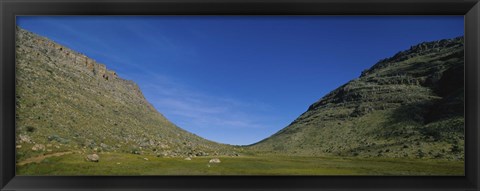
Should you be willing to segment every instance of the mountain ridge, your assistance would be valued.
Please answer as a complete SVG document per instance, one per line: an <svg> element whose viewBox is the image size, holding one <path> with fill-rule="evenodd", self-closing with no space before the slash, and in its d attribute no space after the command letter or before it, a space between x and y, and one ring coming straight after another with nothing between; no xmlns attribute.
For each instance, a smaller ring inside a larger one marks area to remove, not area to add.
<svg viewBox="0 0 480 191"><path fill-rule="evenodd" d="M463 51L463 37L420 43L391 57L383 59L368 69L363 71L359 77L352 80L337 88L309 106L307 110L286 127L269 137L257 143L249 147L267 152L312 155L339 155L371 157L376 156L401 157L421 157L459 159L463 158L463 151L457 149L463 147ZM435 128L444 129L454 128L444 132L436 132ZM425 141L421 139L435 139L435 141ZM392 126L398 129L387 129ZM445 151L450 149L455 152Z"/></svg>
<svg viewBox="0 0 480 191"><path fill-rule="evenodd" d="M17 27L16 60L16 82L17 160L22 160L35 155L74 150L84 153L115 152L122 152L138 154L153 155L160 157L222 155L235 155L234 148L229 145L217 143L200 137L181 128L172 123L153 107L145 98L138 85L132 81L120 78L114 71L108 70L106 66L84 55L43 37Z"/></svg>

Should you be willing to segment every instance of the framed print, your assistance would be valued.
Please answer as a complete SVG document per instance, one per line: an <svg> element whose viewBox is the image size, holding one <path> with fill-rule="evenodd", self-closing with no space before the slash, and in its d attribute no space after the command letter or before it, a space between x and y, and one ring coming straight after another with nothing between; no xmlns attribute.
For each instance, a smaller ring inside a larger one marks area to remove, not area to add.
<svg viewBox="0 0 480 191"><path fill-rule="evenodd" d="M172 190L267 190L288 189L367 190L376 188L391 190L478 190L479 178L478 102L479 6L477 1L329 1L155 1L1 1L1 142L1 190L87 190L91 189Z"/></svg>

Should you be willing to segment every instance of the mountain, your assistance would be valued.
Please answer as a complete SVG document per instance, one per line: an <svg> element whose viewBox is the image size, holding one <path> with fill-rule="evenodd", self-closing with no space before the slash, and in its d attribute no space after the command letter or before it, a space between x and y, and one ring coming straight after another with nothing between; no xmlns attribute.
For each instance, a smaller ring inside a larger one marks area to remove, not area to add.
<svg viewBox="0 0 480 191"><path fill-rule="evenodd" d="M104 65L66 47L17 27L16 40L16 108L17 160L21 161L26 158L38 155L67 151L73 151L85 153L100 152L119 152L163 156L194 156L217 155L234 155L234 148L229 145L220 144L201 138L178 127L169 121L152 106L144 97L139 87L132 81L123 79Z"/></svg>
<svg viewBox="0 0 480 191"><path fill-rule="evenodd" d="M289 125L272 136L250 146L251 148L264 152L279 153L295 155L307 155L322 156L326 155L347 156L380 157L433 158L441 158L461 161L464 157L464 56L463 37L422 43L400 52L389 58L381 60L368 70L363 71L359 77L350 81L329 93L313 104L301 115Z"/></svg>

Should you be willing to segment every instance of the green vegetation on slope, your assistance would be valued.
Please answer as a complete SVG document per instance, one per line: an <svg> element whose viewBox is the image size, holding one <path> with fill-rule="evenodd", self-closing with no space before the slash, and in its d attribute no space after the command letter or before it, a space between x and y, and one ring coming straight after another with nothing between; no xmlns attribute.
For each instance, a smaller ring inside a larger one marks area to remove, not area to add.
<svg viewBox="0 0 480 191"><path fill-rule="evenodd" d="M254 149L274 153L288 153L292 155L343 156L378 157L413 158L437 158L453 160L464 160L464 118L463 111L464 105L463 65L463 38L458 38L419 44L390 58L382 60L371 68L362 72L361 76L334 90L315 103L304 113L288 126L270 137L250 147Z"/></svg>
<svg viewBox="0 0 480 191"><path fill-rule="evenodd" d="M160 156L225 155L234 155L236 150L232 146L215 143L202 138L178 128L159 113L145 100L139 88L134 82L121 79L112 71L81 54L24 30L18 28L17 32L16 63L16 107L17 161L43 154L73 150L87 154L107 151L140 154L152 154Z"/></svg>

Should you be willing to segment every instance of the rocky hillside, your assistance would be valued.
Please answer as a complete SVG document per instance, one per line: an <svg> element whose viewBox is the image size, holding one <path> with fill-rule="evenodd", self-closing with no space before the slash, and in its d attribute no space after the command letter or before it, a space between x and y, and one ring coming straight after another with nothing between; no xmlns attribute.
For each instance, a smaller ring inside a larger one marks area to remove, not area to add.
<svg viewBox="0 0 480 191"><path fill-rule="evenodd" d="M17 28L16 45L16 85L17 161L33 156L64 151L76 151L85 153L114 152L122 152L149 155L164 156L181 156L232 155L236 154L233 147L212 142L178 128L158 112L146 101L139 88L134 82L120 78L115 72L107 69L105 65L96 62L88 57L56 43L27 31Z"/></svg>
<svg viewBox="0 0 480 191"><path fill-rule="evenodd" d="M266 139L250 147L266 152L308 155L330 155L376 157L441 158L456 160L464 159L464 58L463 37L456 38L418 44L389 58L380 61L368 70L363 71L360 77L349 82L334 90L309 107L307 111L300 116L288 126Z"/></svg>

